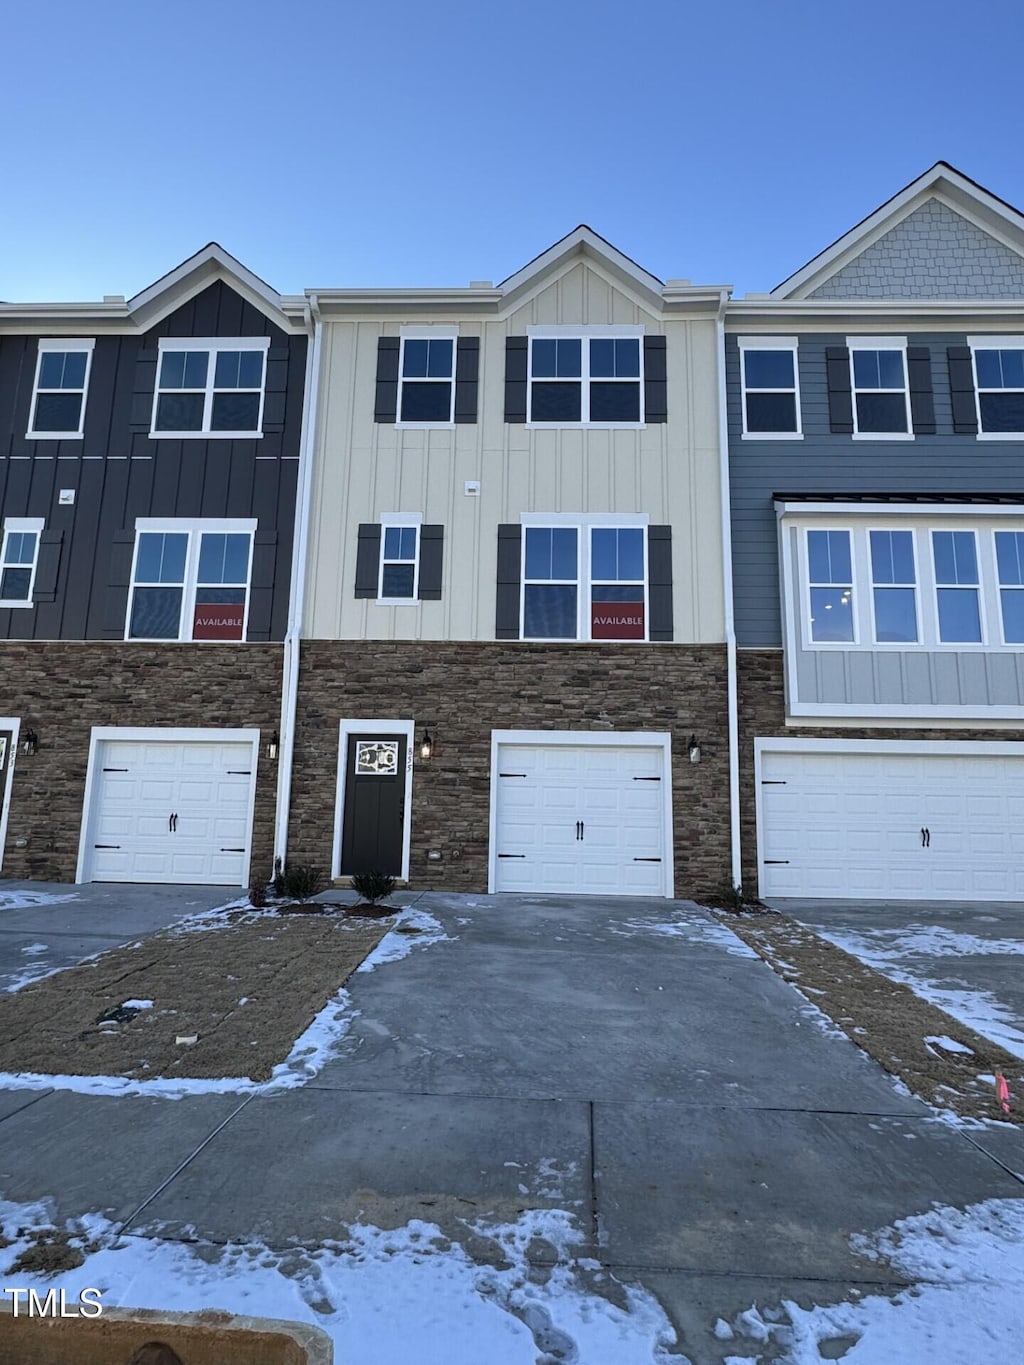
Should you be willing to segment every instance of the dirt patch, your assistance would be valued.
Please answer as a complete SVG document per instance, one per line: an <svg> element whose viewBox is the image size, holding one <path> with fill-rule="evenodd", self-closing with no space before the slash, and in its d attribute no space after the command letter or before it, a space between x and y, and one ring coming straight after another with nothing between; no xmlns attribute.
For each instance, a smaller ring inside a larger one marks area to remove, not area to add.
<svg viewBox="0 0 1024 1365"><path fill-rule="evenodd" d="M87 1252L94 1250L92 1246L71 1245L71 1234L51 1228L36 1231L32 1235L33 1240L18 1256L8 1269L10 1273L21 1272L31 1274L52 1275L76 1269L84 1263Z"/></svg>
<svg viewBox="0 0 1024 1365"><path fill-rule="evenodd" d="M286 1060L294 1042L381 939L389 926L353 923L338 915L291 916L237 911L230 916L171 929L26 986L14 994L0 996L0 1072L122 1076L130 1079L247 1077L255 1081L268 1080L275 1065Z"/></svg>
<svg viewBox="0 0 1024 1365"><path fill-rule="evenodd" d="M1024 1092L1024 1062L915 994L908 986L896 982L779 912L749 916L719 913L718 917L781 975L793 984L861 1048L927 1102L966 1117L1024 1123L1019 1104ZM1003 1113L996 1099L993 1081L978 1078L1003 1073L1016 1100L1009 1116ZM950 1040L969 1051L963 1052L942 1046L941 1039Z"/></svg>

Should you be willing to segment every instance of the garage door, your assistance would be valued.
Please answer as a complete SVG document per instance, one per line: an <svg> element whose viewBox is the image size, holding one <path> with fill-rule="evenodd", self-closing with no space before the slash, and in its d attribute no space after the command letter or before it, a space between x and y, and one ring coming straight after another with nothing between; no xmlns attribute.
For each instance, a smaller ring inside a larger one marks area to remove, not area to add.
<svg viewBox="0 0 1024 1365"><path fill-rule="evenodd" d="M105 740L97 744L83 880L167 883L245 885L247 880L253 804L253 745L245 742L187 741L182 742Z"/></svg>
<svg viewBox="0 0 1024 1365"><path fill-rule="evenodd" d="M784 897L1007 900L1024 899L1024 755L817 751L763 752L761 768L761 822L762 895Z"/></svg>
<svg viewBox="0 0 1024 1365"><path fill-rule="evenodd" d="M655 747L570 745L500 744L496 755L495 890L655 896L671 895L664 845L666 786L662 749Z"/></svg>

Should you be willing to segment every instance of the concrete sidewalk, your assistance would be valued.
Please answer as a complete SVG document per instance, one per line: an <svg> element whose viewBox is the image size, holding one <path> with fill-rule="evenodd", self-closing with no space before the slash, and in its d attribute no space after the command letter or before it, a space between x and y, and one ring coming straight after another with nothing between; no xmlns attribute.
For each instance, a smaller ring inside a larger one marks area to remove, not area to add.
<svg viewBox="0 0 1024 1365"><path fill-rule="evenodd" d="M657 1295L680 1330L680 1350L696 1364L723 1361L736 1347L714 1337L714 1323L758 1302L829 1302L894 1281L885 1264L854 1255L848 1237L945 1203L1024 1197L1024 1185L985 1149L986 1132L966 1134L937 1121L708 914L684 903L577 898L424 895L403 897L442 920L450 938L351 978L351 1026L335 1059L304 1089L252 1096L199 1095L175 1101L19 1091L0 1093L0 1197L18 1201L52 1198L60 1218L99 1211L145 1237L309 1244L340 1237L354 1220L392 1228L415 1218L437 1223L475 1257L494 1253L466 1223L512 1221L523 1208L563 1208L576 1215L588 1252L620 1281L643 1284ZM538 1266L556 1254L540 1242L530 1252Z"/></svg>

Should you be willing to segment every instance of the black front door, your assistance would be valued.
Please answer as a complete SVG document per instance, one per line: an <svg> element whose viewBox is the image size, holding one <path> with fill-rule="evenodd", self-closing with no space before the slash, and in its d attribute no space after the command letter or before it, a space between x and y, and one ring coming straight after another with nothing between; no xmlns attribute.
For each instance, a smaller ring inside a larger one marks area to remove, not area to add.
<svg viewBox="0 0 1024 1365"><path fill-rule="evenodd" d="M12 760L12 747L13 735L11 731L0 729L0 814L1 816L6 795L9 766ZM0 864L2 864L4 848L0 843Z"/></svg>
<svg viewBox="0 0 1024 1365"><path fill-rule="evenodd" d="M352 734L348 738L341 866L342 876L371 871L400 877L402 870L403 836L407 747L406 736L397 735Z"/></svg>

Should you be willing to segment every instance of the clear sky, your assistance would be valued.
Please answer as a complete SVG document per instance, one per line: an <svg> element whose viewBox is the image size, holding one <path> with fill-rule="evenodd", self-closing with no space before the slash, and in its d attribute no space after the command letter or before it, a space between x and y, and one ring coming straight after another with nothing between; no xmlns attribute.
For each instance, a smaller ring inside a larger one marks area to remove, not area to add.
<svg viewBox="0 0 1024 1365"><path fill-rule="evenodd" d="M310 287L459 285L508 276L582 220L656 276L768 290L937 160L945 159L1001 197L1024 208L1021 60L1024 8L1019 0L857 0L633 0L390 0L177 0L172 6L147 0L4 0L0 5L0 299L67 300L138 291L213 238L283 293Z"/></svg>

